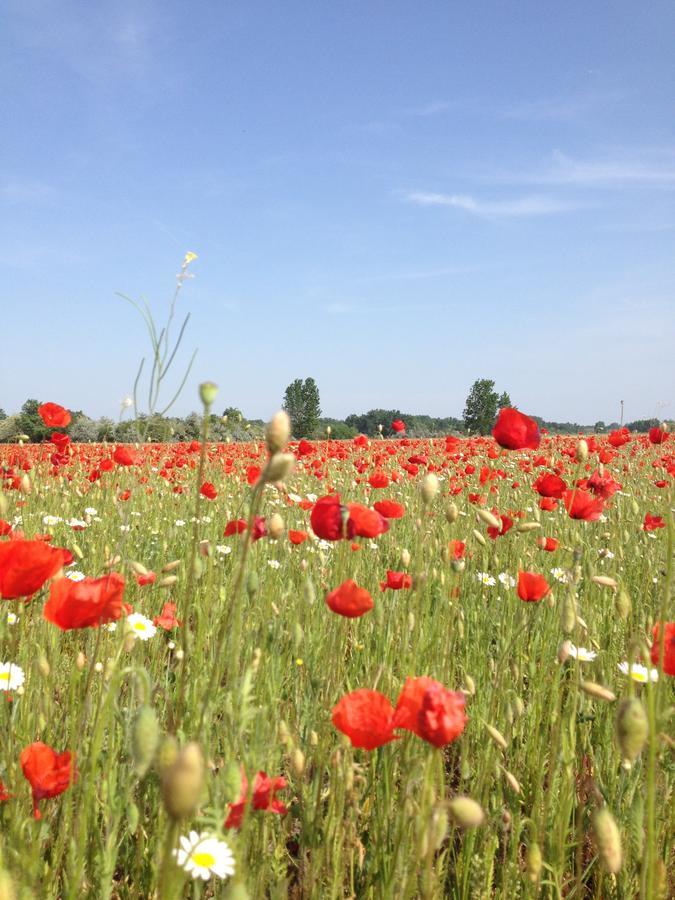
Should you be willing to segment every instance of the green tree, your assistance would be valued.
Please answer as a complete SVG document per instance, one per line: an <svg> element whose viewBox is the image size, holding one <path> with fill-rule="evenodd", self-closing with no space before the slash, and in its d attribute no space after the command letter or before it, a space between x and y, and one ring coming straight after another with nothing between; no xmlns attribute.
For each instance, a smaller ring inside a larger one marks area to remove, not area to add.
<svg viewBox="0 0 675 900"><path fill-rule="evenodd" d="M493 426L497 412L499 396L494 390L495 381L488 379L478 379L474 383L466 399L466 403L463 415L465 425L467 429L474 433L485 434L489 433Z"/></svg>
<svg viewBox="0 0 675 900"><path fill-rule="evenodd" d="M28 399L23 405L19 414L19 427L20 433L27 435L31 442L40 442L48 438L51 433L51 429L47 428L44 424L38 413L39 402L34 399Z"/></svg>
<svg viewBox="0 0 675 900"><path fill-rule="evenodd" d="M511 408L513 404L509 395L505 390L499 397L497 403L498 409Z"/></svg>
<svg viewBox="0 0 675 900"><path fill-rule="evenodd" d="M295 379L286 389L283 403L283 407L290 417L294 436L299 438L312 436L317 429L321 412L320 405L319 390L313 378Z"/></svg>

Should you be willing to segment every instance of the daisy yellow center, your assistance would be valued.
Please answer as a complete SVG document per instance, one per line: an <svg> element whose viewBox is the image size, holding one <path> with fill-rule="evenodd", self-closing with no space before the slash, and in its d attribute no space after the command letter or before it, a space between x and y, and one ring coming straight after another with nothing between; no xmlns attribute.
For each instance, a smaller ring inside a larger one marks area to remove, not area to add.
<svg viewBox="0 0 675 900"><path fill-rule="evenodd" d="M640 682L646 682L647 680L646 674L640 671L635 671L631 672L633 680Z"/></svg>
<svg viewBox="0 0 675 900"><path fill-rule="evenodd" d="M135 630L141 631L145 631L146 627L145 623L141 622L136 622L134 626Z"/></svg>
<svg viewBox="0 0 675 900"><path fill-rule="evenodd" d="M1 673L0 674L0 681L9 681L10 679L10 673L8 672L3 672Z"/></svg>
<svg viewBox="0 0 675 900"><path fill-rule="evenodd" d="M211 868L216 862L214 855L208 852L194 852L191 856L191 860L198 866L204 868Z"/></svg>

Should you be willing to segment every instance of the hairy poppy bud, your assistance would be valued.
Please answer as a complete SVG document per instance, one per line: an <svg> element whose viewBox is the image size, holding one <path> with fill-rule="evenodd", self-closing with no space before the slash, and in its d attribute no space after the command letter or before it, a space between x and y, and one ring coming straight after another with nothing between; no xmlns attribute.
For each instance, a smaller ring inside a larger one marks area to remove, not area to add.
<svg viewBox="0 0 675 900"><path fill-rule="evenodd" d="M576 611L576 602L574 596L567 592L564 598L561 613L561 626L564 633L569 634L573 632L576 625L577 618Z"/></svg>
<svg viewBox="0 0 675 900"><path fill-rule="evenodd" d="M423 503L427 505L433 501L437 495L439 490L439 481L437 476L433 473L428 473L422 481L421 488L420 490Z"/></svg>
<svg viewBox="0 0 675 900"><path fill-rule="evenodd" d="M406 549L401 550L401 563L406 569L410 565L411 559L411 553Z"/></svg>
<svg viewBox="0 0 675 900"><path fill-rule="evenodd" d="M133 561L129 564L136 575L144 576L148 576L148 570L141 562Z"/></svg>
<svg viewBox="0 0 675 900"><path fill-rule="evenodd" d="M649 730L647 714L642 703L637 698L633 697L622 700L619 704L616 723L617 731L617 740L622 753L625 768L630 768L632 764L639 756L646 742Z"/></svg>
<svg viewBox="0 0 675 900"><path fill-rule="evenodd" d="M490 737L496 745L502 749L502 750L506 750L508 745L506 740L502 734L497 729L490 725L486 724L486 729Z"/></svg>
<svg viewBox="0 0 675 900"><path fill-rule="evenodd" d="M274 513L267 522L267 528L268 534L271 539L280 539L284 533L285 529L284 521L282 517L279 513Z"/></svg>
<svg viewBox="0 0 675 900"><path fill-rule="evenodd" d="M134 719L132 730L132 754L136 773L140 779L146 774L157 752L160 736L159 724L155 712L152 707L145 705L138 710Z"/></svg>
<svg viewBox="0 0 675 900"><path fill-rule="evenodd" d="M588 695L598 699L604 700L608 702L612 702L616 700L616 696L607 688L594 682L585 681L581 681L580 686L581 690Z"/></svg>
<svg viewBox="0 0 675 900"><path fill-rule="evenodd" d="M592 824L600 858L609 872L615 874L619 872L622 864L622 852L620 835L618 827L608 807L606 806L594 811L592 818Z"/></svg>
<svg viewBox="0 0 675 900"><path fill-rule="evenodd" d="M445 516L448 523L452 524L457 521L459 516L459 512L457 507L455 503L450 503L446 509Z"/></svg>
<svg viewBox="0 0 675 900"><path fill-rule="evenodd" d="M631 607L631 602L630 597L626 590L622 588L619 592L616 599L615 605L617 613L621 619L625 620L630 613Z"/></svg>
<svg viewBox="0 0 675 900"><path fill-rule="evenodd" d="M278 452L271 457L263 471L261 478L266 482L272 482L283 481L289 475L293 468L295 463L295 455L288 453L284 453Z"/></svg>
<svg viewBox="0 0 675 900"><path fill-rule="evenodd" d="M210 381L200 384L199 391L200 398L202 403L207 409L211 407L217 396L218 392L218 388L216 384Z"/></svg>
<svg viewBox="0 0 675 900"><path fill-rule="evenodd" d="M160 773L161 779L161 791L164 804L169 815L176 821L193 815L199 802L203 785L205 765L201 749L197 743L191 741L183 749L179 750L172 764L164 766Z"/></svg>
<svg viewBox="0 0 675 900"><path fill-rule="evenodd" d="M583 438L578 441L576 452L576 458L579 463L586 462L588 458L589 450L587 442Z"/></svg>
<svg viewBox="0 0 675 900"><path fill-rule="evenodd" d="M479 509L477 512L477 516L490 527L500 530L501 528L501 520L491 512L485 509Z"/></svg>
<svg viewBox="0 0 675 900"><path fill-rule="evenodd" d="M170 562L164 565L162 569L162 573L168 573L173 571L181 565L181 560L177 559Z"/></svg>
<svg viewBox="0 0 675 900"><path fill-rule="evenodd" d="M291 433L291 423L288 414L284 411L278 411L272 418L266 427L265 435L267 448L271 456L283 450L287 444Z"/></svg>
<svg viewBox="0 0 675 900"><path fill-rule="evenodd" d="M15 900L16 894L14 883L9 873L5 869L0 869L0 900Z"/></svg>
<svg viewBox="0 0 675 900"><path fill-rule="evenodd" d="M539 844L534 840L527 848L526 857L526 869L528 877L533 884L538 882L543 865L542 854Z"/></svg>
<svg viewBox="0 0 675 900"><path fill-rule="evenodd" d="M485 821L485 814L481 806L474 800L467 796L457 796L448 802L448 807L451 814L457 825L462 828L466 829L478 827Z"/></svg>
<svg viewBox="0 0 675 900"><path fill-rule="evenodd" d="M477 542L484 547L488 545L484 537L480 532L473 528L472 533Z"/></svg>
<svg viewBox="0 0 675 900"><path fill-rule="evenodd" d="M305 764L305 755L300 749L296 747L291 754L291 763L294 771L297 776L301 776L304 770Z"/></svg>

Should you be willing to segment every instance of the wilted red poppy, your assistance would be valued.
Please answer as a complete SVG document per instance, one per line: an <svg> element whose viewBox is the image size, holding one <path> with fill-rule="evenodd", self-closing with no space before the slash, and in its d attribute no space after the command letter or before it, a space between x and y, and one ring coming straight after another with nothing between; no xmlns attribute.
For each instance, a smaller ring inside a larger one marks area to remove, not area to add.
<svg viewBox="0 0 675 900"><path fill-rule="evenodd" d="M113 453L113 459L119 466L128 467L137 464L139 461L139 454L131 448L123 445L118 445Z"/></svg>
<svg viewBox="0 0 675 900"><path fill-rule="evenodd" d="M675 676L675 622L665 622L665 637L664 652L662 660L662 668L665 673L671 676ZM653 640L651 651L651 661L655 666L659 666L661 637L660 628L661 623L657 623L653 628L652 636Z"/></svg>
<svg viewBox="0 0 675 900"><path fill-rule="evenodd" d="M228 523L224 531L224 536L227 537L244 532L247 528L247 523L245 519L240 519L236 520L233 520Z"/></svg>
<svg viewBox="0 0 675 900"><path fill-rule="evenodd" d="M604 500L611 498L616 491L621 489L621 484L613 479L609 472L604 472L602 475L598 469L590 477L587 483L590 490L595 496L599 496Z"/></svg>
<svg viewBox="0 0 675 900"><path fill-rule="evenodd" d="M536 542L538 547L548 552L552 552L557 550L560 542L556 538L540 536Z"/></svg>
<svg viewBox="0 0 675 900"><path fill-rule="evenodd" d="M604 502L602 497L596 497L591 493L583 489L579 488L565 491L563 497L565 506L570 517L574 519L590 521L597 521L600 517L604 509Z"/></svg>
<svg viewBox="0 0 675 900"><path fill-rule="evenodd" d="M32 596L36 592L65 565L72 561L72 555L65 549L52 547L44 541L18 539L0 543L0 598L13 599Z"/></svg>
<svg viewBox="0 0 675 900"><path fill-rule="evenodd" d="M392 500L380 500L373 504L375 510L382 516L387 519L398 519L403 517L405 513L405 506Z"/></svg>
<svg viewBox="0 0 675 900"><path fill-rule="evenodd" d="M258 771L255 777L253 787L252 801L253 809L271 812L280 815L285 815L288 810L285 804L276 798L275 794L288 786L285 778L281 776L271 778L263 771ZM242 766L240 797L238 801L228 804L229 814L223 826L228 829L233 828L238 829L242 823L246 807L249 801L248 790L248 782L245 772Z"/></svg>
<svg viewBox="0 0 675 900"><path fill-rule="evenodd" d="M348 618L358 618L373 608L374 604L370 593L364 588L360 587L350 578L328 594L325 599L328 606L333 612Z"/></svg>
<svg viewBox="0 0 675 900"><path fill-rule="evenodd" d="M379 692L367 689L360 689L342 697L332 711L332 722L339 731L347 735L354 747L371 750L384 745L395 739L393 731L393 722L394 710L389 699Z"/></svg>
<svg viewBox="0 0 675 900"><path fill-rule="evenodd" d="M43 617L63 630L67 630L98 626L119 619L122 612L122 603L125 581L123 576L115 572L97 579L87 578L77 582L64 578L52 583L49 597L43 609Z"/></svg>
<svg viewBox="0 0 675 900"><path fill-rule="evenodd" d="M71 420L71 416L68 410L56 403L48 402L38 406L38 414L46 426L50 428L64 428L68 426Z"/></svg>
<svg viewBox="0 0 675 900"><path fill-rule="evenodd" d="M403 433L406 429L406 425L401 419L397 419L391 422L391 428L394 432L399 433Z"/></svg>
<svg viewBox="0 0 675 900"><path fill-rule="evenodd" d="M382 591L389 589L396 590L407 589L412 586L412 576L406 573L389 570L388 569L386 581L380 583L380 587Z"/></svg>
<svg viewBox="0 0 675 900"><path fill-rule="evenodd" d="M647 532L666 527L666 524L661 516L656 516L649 513L646 513L642 528L643 530Z"/></svg>
<svg viewBox="0 0 675 900"><path fill-rule="evenodd" d="M495 510L493 510L493 514L500 520L500 527L490 526L487 528L487 532L490 538L494 540L498 537L504 536L513 526L513 519L508 516L500 514Z"/></svg>
<svg viewBox="0 0 675 900"><path fill-rule="evenodd" d="M181 621L176 618L175 614L177 606L174 602L165 602L161 614L153 618L153 624L162 628L167 631L172 629L181 625Z"/></svg>
<svg viewBox="0 0 675 900"><path fill-rule="evenodd" d="M564 480L555 474L548 473L540 475L538 479L534 482L533 487L542 497L561 499L567 486Z"/></svg>
<svg viewBox="0 0 675 900"><path fill-rule="evenodd" d="M615 448L618 448L631 441L630 431L625 427L623 427L610 433L608 437L608 443Z"/></svg>
<svg viewBox="0 0 675 900"><path fill-rule="evenodd" d="M534 572L520 571L518 575L518 585L517 590L519 598L526 602L538 602L550 593L551 589L544 576Z"/></svg>
<svg viewBox="0 0 675 900"><path fill-rule="evenodd" d="M34 742L22 750L20 757L20 762L24 776L29 781L32 790L34 819L42 819L38 806L40 800L54 797L64 792L77 778L74 755L69 751L58 753L51 747L41 742Z"/></svg>
<svg viewBox="0 0 675 900"><path fill-rule="evenodd" d="M200 494L206 498L210 500L214 500L217 496L217 492L214 486L211 482L204 482L200 489Z"/></svg>
<svg viewBox="0 0 675 900"><path fill-rule="evenodd" d="M306 531L289 529L288 534L289 539L293 545L299 545L306 541L308 537L308 533Z"/></svg>
<svg viewBox="0 0 675 900"><path fill-rule="evenodd" d="M537 422L515 408L504 408L500 410L492 432L494 438L501 447L512 450L529 449L537 449L541 439Z"/></svg>

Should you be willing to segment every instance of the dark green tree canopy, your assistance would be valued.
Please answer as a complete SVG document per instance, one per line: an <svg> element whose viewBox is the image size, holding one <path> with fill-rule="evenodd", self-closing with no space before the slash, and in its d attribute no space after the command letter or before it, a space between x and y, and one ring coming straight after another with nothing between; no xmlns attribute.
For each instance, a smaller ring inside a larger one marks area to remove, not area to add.
<svg viewBox="0 0 675 900"><path fill-rule="evenodd" d="M304 380L296 378L286 389L282 408L288 413L291 421L293 435L297 438L314 436L318 428L321 413L319 391L314 379L310 377Z"/></svg>
<svg viewBox="0 0 675 900"><path fill-rule="evenodd" d="M504 391L499 397L497 403L499 409L507 408L511 408L513 405L508 392Z"/></svg>
<svg viewBox="0 0 675 900"><path fill-rule="evenodd" d="M474 383L467 397L463 416L465 427L473 433L488 434L492 429L496 415L500 398L494 389L495 381L488 379L478 379Z"/></svg>

